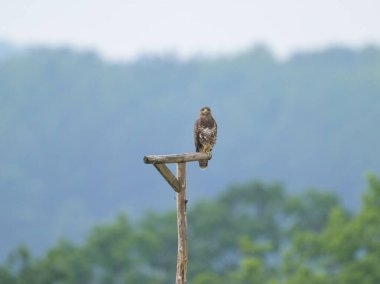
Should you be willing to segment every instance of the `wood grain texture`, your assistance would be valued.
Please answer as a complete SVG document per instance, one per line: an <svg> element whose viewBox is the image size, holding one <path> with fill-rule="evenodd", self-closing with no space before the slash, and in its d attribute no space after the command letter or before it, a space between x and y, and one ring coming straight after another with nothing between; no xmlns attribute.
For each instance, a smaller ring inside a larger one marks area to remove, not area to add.
<svg viewBox="0 0 380 284"><path fill-rule="evenodd" d="M176 284L185 284L186 282L187 267L188 257L188 234L187 217L187 213L186 202L187 204L186 195L186 163L177 163L177 178L180 186L180 190L177 194L177 216L178 238L178 244L177 265L176 280Z"/></svg>
<svg viewBox="0 0 380 284"><path fill-rule="evenodd" d="M174 176L168 167L164 164L154 164L155 167L169 184L173 189L174 191L178 192L180 191L180 187L178 179Z"/></svg>
<svg viewBox="0 0 380 284"><path fill-rule="evenodd" d="M155 164L174 163L180 163L194 161L205 160L209 160L212 158L212 154L194 152L194 153L173 154L171 155L154 155L144 156L144 163L149 164Z"/></svg>

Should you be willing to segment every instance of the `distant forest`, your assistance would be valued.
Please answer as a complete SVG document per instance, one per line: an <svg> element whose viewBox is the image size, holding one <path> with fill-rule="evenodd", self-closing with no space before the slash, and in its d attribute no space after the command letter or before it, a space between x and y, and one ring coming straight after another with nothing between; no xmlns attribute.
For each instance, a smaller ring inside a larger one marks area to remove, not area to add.
<svg viewBox="0 0 380 284"><path fill-rule="evenodd" d="M147 210L166 210L175 206L174 195L153 167L143 164L142 159L145 154L168 154L194 151L192 128L200 108L208 104L218 124L218 141L207 170L201 172L196 164L189 164L188 185L190 207L197 201L213 198L228 185L249 180L276 181L283 183L291 194L296 194L312 187L336 193L349 210L358 210L366 171L380 172L380 133L378 129L380 122L380 50L376 47L369 47L358 50L338 47L312 53L300 53L285 61L278 61L266 47L256 47L236 55L207 58L200 57L182 61L173 56L145 56L130 62L107 62L90 52L79 52L68 49L34 48L13 50L11 46L0 47L0 260L18 245L24 243L35 253L41 253L61 236L73 241L83 241L85 232L95 224L113 219L116 214L124 212L132 219L140 218Z"/></svg>
<svg viewBox="0 0 380 284"><path fill-rule="evenodd" d="M380 177L371 174L364 192L360 211L353 213L346 210L333 193L323 193L316 190L308 190L298 195L289 195L280 184L253 182L231 186L219 194L215 199L195 202L189 212L189 245L188 274L189 284L347 284L378 284L380 280L378 265L380 258ZM177 246L176 217L175 209L160 213L148 212L136 221L123 214L107 224L97 225L87 234L84 242L77 244L61 239L42 256L36 258L25 245L15 248L0 267L0 284L47 284L56 283L75 284L79 283L108 284L165 284L174 283L176 266Z"/></svg>

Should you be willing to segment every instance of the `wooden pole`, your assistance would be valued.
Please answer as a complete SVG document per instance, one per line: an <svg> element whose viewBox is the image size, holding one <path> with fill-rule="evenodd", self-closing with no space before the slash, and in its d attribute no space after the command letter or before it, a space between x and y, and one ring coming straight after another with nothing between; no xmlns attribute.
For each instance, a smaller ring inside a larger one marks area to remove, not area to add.
<svg viewBox="0 0 380 284"><path fill-rule="evenodd" d="M212 157L211 153L202 153L196 152L194 153L175 154L169 155L154 155L144 156L144 163L149 164L174 163L186 162L193 161L206 160L210 160Z"/></svg>
<svg viewBox="0 0 380 284"><path fill-rule="evenodd" d="M187 215L187 211L186 204L187 206L186 193L186 162L205 160L210 160L212 157L211 153L186 153L182 154L162 155L156 155L144 156L144 163L149 164L153 164L156 168L177 194L177 217L178 239L177 269L176 274L176 284L186 284L186 280L188 257L188 236ZM167 163L177 163L177 176L176 178L169 168L165 165Z"/></svg>
<svg viewBox="0 0 380 284"><path fill-rule="evenodd" d="M186 202L187 204L186 195L186 163L182 162L183 163L177 163L177 177L179 184L180 189L177 195L177 216L178 238L178 244L177 265L176 280L176 284L185 284L186 282L187 267L188 255L188 234L187 219L187 215Z"/></svg>

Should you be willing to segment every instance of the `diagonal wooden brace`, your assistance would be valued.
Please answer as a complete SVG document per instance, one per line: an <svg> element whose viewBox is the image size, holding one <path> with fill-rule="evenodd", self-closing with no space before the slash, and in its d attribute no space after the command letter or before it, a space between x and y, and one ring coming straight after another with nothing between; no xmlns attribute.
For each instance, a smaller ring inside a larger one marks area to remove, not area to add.
<svg viewBox="0 0 380 284"><path fill-rule="evenodd" d="M175 192L179 192L180 191L180 187L178 179L174 176L168 167L164 164L154 164L155 167L169 184L173 189Z"/></svg>

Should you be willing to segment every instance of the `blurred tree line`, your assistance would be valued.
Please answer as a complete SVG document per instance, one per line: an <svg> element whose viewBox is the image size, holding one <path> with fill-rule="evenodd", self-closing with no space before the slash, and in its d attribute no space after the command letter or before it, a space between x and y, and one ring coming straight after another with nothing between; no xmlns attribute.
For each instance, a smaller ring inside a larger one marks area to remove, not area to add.
<svg viewBox="0 0 380 284"><path fill-rule="evenodd" d="M313 190L309 190L297 195L288 195L281 185L256 182L231 186L214 199L195 202L189 210L189 283L197 284L230 283L242 284L249 283L271 284L278 283L291 284L318 283L351 284L363 283L370 284L380 283L380 272L377 266L380 261L380 177L368 175L368 186L363 195L362 206L358 212L350 212L345 209L334 194ZM52 247L42 257L33 257L27 247L21 246L14 250L0 268L0 283L8 284L81 283L155 283L174 283L177 244L176 217L174 210L163 213L147 212L143 217L133 223L126 215L119 215L112 223L97 226L90 231L85 241L79 245L62 240Z"/></svg>
<svg viewBox="0 0 380 284"><path fill-rule="evenodd" d="M183 61L170 54L162 56L149 55L129 62L104 62L96 53L75 51L68 48L55 49L38 47L0 59L0 262L18 243L26 243L33 254L39 254L47 249L60 235L75 242L82 239L86 232L96 224L108 220L122 210L127 210L130 219L139 217L147 208L158 211L170 208L170 199L159 190L151 190L160 180L140 161L143 156L150 153L180 153L194 150L192 129L200 107L205 104L210 106L218 123L220 135L211 167L206 175L200 175L197 167L188 167L191 177L194 198L214 197L231 180L242 181L254 178L282 181L291 192L311 185L334 190L349 208L358 209L360 192L356 189L364 187L360 174L368 170L380 173L380 131L374 131L380 123L380 48L375 46L356 49L337 47L311 53L299 53L285 61L279 61L268 48L257 46L232 55L199 58ZM239 167L225 167L231 161L239 161ZM148 194L151 198L140 202Z"/></svg>

